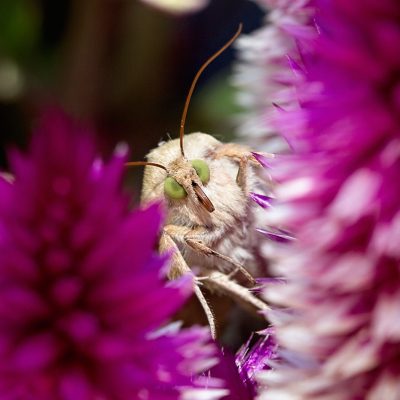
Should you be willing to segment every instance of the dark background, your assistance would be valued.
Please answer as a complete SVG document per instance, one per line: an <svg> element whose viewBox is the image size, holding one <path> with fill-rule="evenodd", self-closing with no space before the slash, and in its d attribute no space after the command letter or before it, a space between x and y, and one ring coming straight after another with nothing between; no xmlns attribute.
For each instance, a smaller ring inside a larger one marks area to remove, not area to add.
<svg viewBox="0 0 400 400"><path fill-rule="evenodd" d="M7 169L6 149L12 146L24 147L41 108L47 105L58 105L76 118L95 126L98 133L101 150L106 156L118 141L128 141L132 150L132 159L141 160L150 149L156 146L159 140L177 136L182 109L190 83L201 64L233 35L241 21L244 25L244 32L250 32L261 24L263 14L250 0L212 0L209 6L197 14L177 17L156 10L136 0L0 0L0 169ZM231 64L234 58L234 50L230 49L210 65L200 80L189 111L186 132L201 131L231 140L234 130L229 118L236 110L233 90L228 83ZM142 172L140 168L128 174L129 181L138 191Z"/></svg>

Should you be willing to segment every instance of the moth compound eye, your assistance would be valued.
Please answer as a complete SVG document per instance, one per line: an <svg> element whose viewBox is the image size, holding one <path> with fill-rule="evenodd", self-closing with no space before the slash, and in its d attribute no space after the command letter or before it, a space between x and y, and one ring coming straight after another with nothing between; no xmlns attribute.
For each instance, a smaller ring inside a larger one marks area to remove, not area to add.
<svg viewBox="0 0 400 400"><path fill-rule="evenodd" d="M187 194L185 190L175 179L171 177L167 177L165 180L164 185L164 190L167 196L171 198L172 199L181 199L187 196Z"/></svg>
<svg viewBox="0 0 400 400"><path fill-rule="evenodd" d="M210 171L208 166L206 162L202 160L192 160L191 163L202 183L205 184L210 180Z"/></svg>

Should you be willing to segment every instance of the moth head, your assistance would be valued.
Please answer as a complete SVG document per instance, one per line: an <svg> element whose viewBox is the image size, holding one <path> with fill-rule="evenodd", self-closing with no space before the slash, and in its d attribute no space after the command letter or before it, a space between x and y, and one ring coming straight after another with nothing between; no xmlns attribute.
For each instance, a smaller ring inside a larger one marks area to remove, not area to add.
<svg viewBox="0 0 400 400"><path fill-rule="evenodd" d="M172 201L185 199L187 197L198 203L210 213L214 211L214 206L203 190L205 185L210 181L210 170L206 161L202 160L187 160L183 157L180 157L170 164L167 169L168 174L164 182L164 195Z"/></svg>
<svg viewBox="0 0 400 400"><path fill-rule="evenodd" d="M172 201L182 200L188 197L192 199L196 203L200 204L206 210L211 213L215 210L214 206L204 191L204 186L210 181L210 170L206 161L197 159L195 160L187 160L183 156L178 158L167 166L151 162L140 161L130 162L126 163L126 166L131 166L148 165L160 168L167 172L164 182L164 193L167 198Z"/></svg>

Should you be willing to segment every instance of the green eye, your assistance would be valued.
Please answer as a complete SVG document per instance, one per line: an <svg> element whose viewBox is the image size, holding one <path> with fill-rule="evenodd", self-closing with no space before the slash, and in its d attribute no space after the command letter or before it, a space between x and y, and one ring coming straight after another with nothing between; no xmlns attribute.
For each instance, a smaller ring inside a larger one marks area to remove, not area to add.
<svg viewBox="0 0 400 400"><path fill-rule="evenodd" d="M171 177L167 177L165 180L164 185L164 190L165 192L168 196L169 197L173 199L180 199L185 198L187 194L185 190L175 179Z"/></svg>
<svg viewBox="0 0 400 400"><path fill-rule="evenodd" d="M204 184L208 183L208 182L210 178L210 171L208 166L207 163L202 160L192 160L191 163L193 167L196 171L202 183Z"/></svg>

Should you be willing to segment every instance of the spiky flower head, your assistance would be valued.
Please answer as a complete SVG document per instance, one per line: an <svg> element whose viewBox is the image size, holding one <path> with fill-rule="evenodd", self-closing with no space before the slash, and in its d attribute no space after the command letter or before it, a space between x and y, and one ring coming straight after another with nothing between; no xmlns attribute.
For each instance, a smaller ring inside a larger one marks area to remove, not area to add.
<svg viewBox="0 0 400 400"><path fill-rule="evenodd" d="M289 142L294 154L277 158L270 171L277 183L277 203L268 213L268 223L287 228L295 234L296 241L282 247L282 252L276 253L275 272L287 279L287 284L269 287L266 298L285 309L269 314L277 330L277 340L286 361L276 371L265 376L269 389L264 392L260 399L371 399L400 399L400 252L397 244L400 230L400 123L398 117L400 110L400 3L396 0L327 0L311 1L315 14L306 21L306 31L314 30L314 36L303 37L300 27L285 32L297 44L286 56L287 74L292 74L293 107L277 106L274 126Z"/></svg>
<svg viewBox="0 0 400 400"><path fill-rule="evenodd" d="M196 328L180 331L174 325L159 329L191 293L192 282L189 277L166 287L164 276L167 259L156 254L155 246L162 217L159 206L154 205L144 210L129 211L129 198L121 192L121 180L124 167L125 152L118 151L106 165L97 160L92 139L59 112L52 112L44 118L34 138L28 154L13 153L10 159L15 181L10 183L0 177L0 399L5 400L91 400L174 399L179 397L184 387L195 387L195 374L209 367L213 357L214 346L210 344L208 331Z"/></svg>

